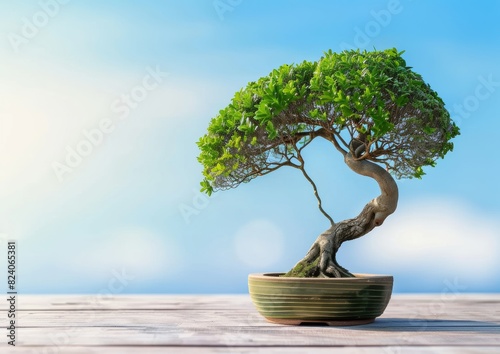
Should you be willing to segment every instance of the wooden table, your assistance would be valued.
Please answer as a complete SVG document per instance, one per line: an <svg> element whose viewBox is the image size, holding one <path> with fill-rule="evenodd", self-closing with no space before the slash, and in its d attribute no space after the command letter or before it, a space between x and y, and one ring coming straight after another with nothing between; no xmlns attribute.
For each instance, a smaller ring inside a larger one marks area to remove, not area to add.
<svg viewBox="0 0 500 354"><path fill-rule="evenodd" d="M0 353L202 353L388 353L500 353L500 294L460 295L448 293L429 295L394 295L385 313L372 324L352 327L304 326L285 326L268 323L256 312L247 295L193 295L185 296L163 295L107 296L102 295L60 296L38 296L18 295L16 306L16 348L7 345L6 328L4 324ZM3 300L0 308L4 314L2 321L7 321L8 301Z"/></svg>

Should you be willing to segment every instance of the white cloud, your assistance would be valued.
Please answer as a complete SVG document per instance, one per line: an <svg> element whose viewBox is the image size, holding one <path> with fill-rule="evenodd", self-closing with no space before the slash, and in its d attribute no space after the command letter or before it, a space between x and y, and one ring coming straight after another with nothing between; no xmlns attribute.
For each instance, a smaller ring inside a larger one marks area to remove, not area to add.
<svg viewBox="0 0 500 354"><path fill-rule="evenodd" d="M265 267L275 264L281 260L284 250L284 236L282 230L277 227L274 223L264 219L257 219L251 221L240 228L237 232L234 238L234 247L236 254L240 261L247 265L254 267Z"/></svg>
<svg viewBox="0 0 500 354"><path fill-rule="evenodd" d="M488 216L475 209L456 200L436 199L421 199L400 207L382 226L359 243L359 259L368 259L372 263L405 272L412 273L416 272L429 278L448 276L458 277L463 281L474 282L498 278L497 272L500 266L500 261L498 257L500 246L497 218Z"/></svg>

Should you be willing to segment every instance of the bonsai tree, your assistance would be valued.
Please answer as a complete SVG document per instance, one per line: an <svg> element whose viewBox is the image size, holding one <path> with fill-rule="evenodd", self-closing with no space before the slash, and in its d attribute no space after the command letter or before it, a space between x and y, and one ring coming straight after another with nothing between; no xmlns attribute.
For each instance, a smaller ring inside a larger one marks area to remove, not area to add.
<svg viewBox="0 0 500 354"><path fill-rule="evenodd" d="M330 227L319 235L306 255L284 276L313 277L354 277L350 272L337 263L336 254L343 242L359 238L383 223L386 218L396 210L398 199L398 188L394 178L420 178L424 175L423 166L434 167L438 158L443 158L453 147L451 139L459 134L459 129L451 119L442 99L405 61L395 48L382 51L344 51L340 53L329 51L317 62L305 61L299 64L284 65L235 93L231 103L210 121L207 133L197 141L201 152L198 159L203 166L204 179L201 183L202 190L210 195L214 191L234 188L259 176L265 175L285 166L298 169L312 186L321 212L330 221ZM328 139L350 169L356 173L374 179L380 188L380 195L368 202L357 217L337 222L324 210L316 185L306 171L303 150L316 138Z"/></svg>

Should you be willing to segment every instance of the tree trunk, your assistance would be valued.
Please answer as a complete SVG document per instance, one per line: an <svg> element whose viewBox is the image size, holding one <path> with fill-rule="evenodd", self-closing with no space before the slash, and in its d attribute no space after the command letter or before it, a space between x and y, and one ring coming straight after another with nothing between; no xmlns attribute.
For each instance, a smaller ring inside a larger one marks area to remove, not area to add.
<svg viewBox="0 0 500 354"><path fill-rule="evenodd" d="M354 277L351 273L337 263L336 256L338 250L343 242L352 240L360 237L368 233L375 227L382 225L387 216L393 213L397 207L398 197L398 188L395 181L389 173L380 166L367 160L358 160L353 157L351 153L344 154L344 162L355 172L362 175L370 177L376 180L380 188L381 194L367 204L358 216L352 219L348 219L332 225L329 229L322 233L316 240L304 258L295 265L285 276L300 277Z"/></svg>

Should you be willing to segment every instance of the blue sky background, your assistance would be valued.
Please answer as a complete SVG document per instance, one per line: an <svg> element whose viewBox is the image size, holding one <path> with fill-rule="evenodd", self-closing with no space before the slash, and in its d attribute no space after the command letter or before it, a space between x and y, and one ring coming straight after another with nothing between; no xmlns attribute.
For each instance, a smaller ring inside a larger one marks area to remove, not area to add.
<svg viewBox="0 0 500 354"><path fill-rule="evenodd" d="M247 0L151 1L0 1L0 262L6 267L6 240L17 240L20 293L246 293L247 273L288 271L329 223L318 211L310 186L296 170L283 169L235 189L207 198L198 193L201 170L196 142L205 131L211 118L230 101L233 93L281 64L319 59L326 49L337 51L350 47L405 50L404 59L440 94L462 131L453 151L421 180L401 180L399 209L379 229L342 247L338 260L352 272L394 274L396 292L500 292L500 220L498 176L498 113L500 109L500 28L498 24L500 1L445 1L251 1ZM330 145L315 141L307 150L309 172L315 179L327 209L336 220L355 216L378 192L375 182L353 174ZM83 152L79 160L68 151ZM6 284L4 271L0 283Z"/></svg>

